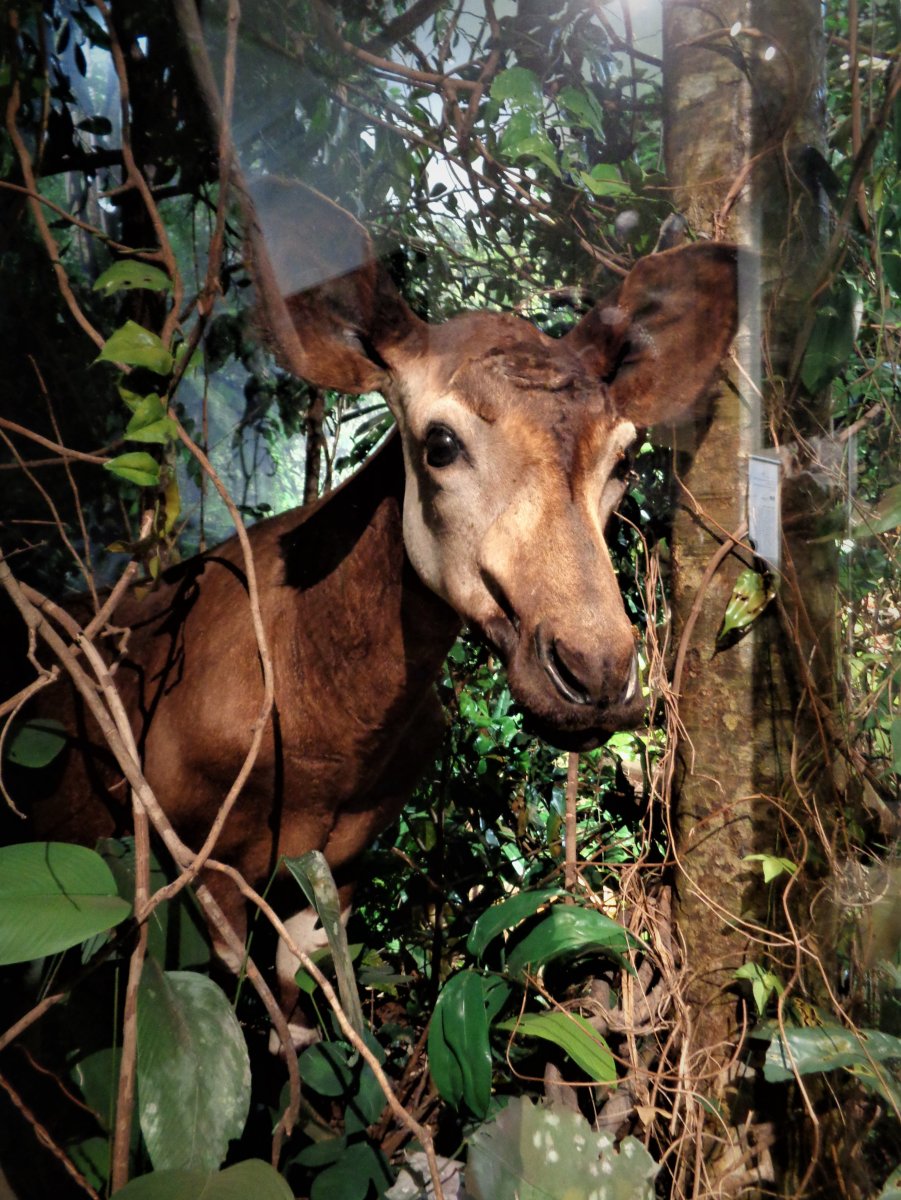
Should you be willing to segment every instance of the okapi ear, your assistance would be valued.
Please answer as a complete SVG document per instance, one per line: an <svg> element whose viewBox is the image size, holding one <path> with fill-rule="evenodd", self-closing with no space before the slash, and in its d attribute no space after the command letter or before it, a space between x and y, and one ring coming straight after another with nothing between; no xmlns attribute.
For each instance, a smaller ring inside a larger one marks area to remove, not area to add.
<svg viewBox="0 0 901 1200"><path fill-rule="evenodd" d="M249 269L257 292L259 315L264 334L285 367L315 385L357 394L386 389L390 373L381 353L422 327L375 258L368 232L347 212L314 190L295 182L266 177L251 187L248 250Z"/></svg>
<svg viewBox="0 0 901 1200"><path fill-rule="evenodd" d="M615 299L598 305L568 334L568 342L584 356L595 358L594 368L608 384L618 412L639 427L676 422L687 417L707 391L717 367L733 339L737 325L737 247L728 243L702 242L645 257L632 268Z"/></svg>

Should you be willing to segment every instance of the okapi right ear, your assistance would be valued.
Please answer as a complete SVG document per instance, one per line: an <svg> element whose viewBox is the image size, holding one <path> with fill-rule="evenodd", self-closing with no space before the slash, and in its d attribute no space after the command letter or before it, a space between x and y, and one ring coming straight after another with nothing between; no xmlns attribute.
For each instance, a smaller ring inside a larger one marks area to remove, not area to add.
<svg viewBox="0 0 901 1200"><path fill-rule="evenodd" d="M390 373L381 353L423 326L407 305L375 257L367 231L351 215L319 193L299 183L266 177L250 187L249 267L256 289L263 333L286 368L315 385L355 394L386 390Z"/></svg>
<svg viewBox="0 0 901 1200"><path fill-rule="evenodd" d="M591 310L567 336L571 346L581 353L607 385L618 413L639 427L678 422L690 415L704 395L737 330L738 252L736 245L717 242L701 242L648 256L638 261L625 279L616 298Z"/></svg>

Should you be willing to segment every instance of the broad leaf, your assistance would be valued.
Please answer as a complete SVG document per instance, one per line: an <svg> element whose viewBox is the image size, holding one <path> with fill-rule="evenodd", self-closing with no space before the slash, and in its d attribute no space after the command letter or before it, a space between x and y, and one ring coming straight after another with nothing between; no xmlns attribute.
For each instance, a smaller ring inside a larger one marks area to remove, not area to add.
<svg viewBox="0 0 901 1200"><path fill-rule="evenodd" d="M510 103L512 107L538 112L541 108L543 101L541 85L535 73L526 68L515 66L498 73L491 86L491 96L493 100Z"/></svg>
<svg viewBox="0 0 901 1200"><path fill-rule="evenodd" d="M143 367L161 375L167 375L171 372L173 364L172 354L166 349L158 335L132 321L128 321L108 338L103 348L95 361L108 361L132 366Z"/></svg>
<svg viewBox="0 0 901 1200"><path fill-rule="evenodd" d="M579 176L581 180L595 196L620 196L631 191L630 185L624 181L618 168L614 164L601 163L592 168L590 172L579 171Z"/></svg>
<svg viewBox="0 0 901 1200"><path fill-rule="evenodd" d="M189 1168L204 1171L215 1170L225 1158L229 1141L241 1135L249 1112L251 1075L247 1049L242 1030L224 993L210 978L191 972L163 972L153 960L146 960L138 1000L138 1084L140 1125L151 1161L156 1170Z"/></svg>
<svg viewBox="0 0 901 1200"><path fill-rule="evenodd" d="M159 485L160 475L159 463L145 452L132 452L117 457L104 463L104 469L115 475L140 486L150 487Z"/></svg>
<svg viewBox="0 0 901 1200"><path fill-rule="evenodd" d="M532 915L550 899L563 895L561 888L546 888L535 891L523 891L493 906L484 912L473 925L467 940L467 949L473 955L480 957L489 943L503 931L513 928L526 918Z"/></svg>
<svg viewBox="0 0 901 1200"><path fill-rule="evenodd" d="M852 354L862 309L861 297L853 284L846 279L838 279L818 313L801 363L801 380L812 395L821 391L843 368Z"/></svg>
<svg viewBox="0 0 901 1200"><path fill-rule="evenodd" d="M633 949L641 949L641 943L622 926L597 910L555 905L544 919L521 940L507 956L506 967L508 972L516 977L528 968L535 971L564 955L608 954L618 957Z"/></svg>
<svg viewBox="0 0 901 1200"><path fill-rule="evenodd" d="M158 395L150 394L140 400L133 410L133 414L126 428L124 436L127 440L162 444L170 443L177 435L178 429L177 423L168 416L166 407Z"/></svg>
<svg viewBox="0 0 901 1200"><path fill-rule="evenodd" d="M115 880L100 856L85 847L53 842L42 842L0 847L0 965L28 961L64 950L117 925L131 913L131 906L117 895Z"/></svg>
<svg viewBox="0 0 901 1200"><path fill-rule="evenodd" d="M718 646L732 635L744 633L760 616L773 598L773 593L763 575L750 569L746 569L739 574L732 591L717 638Z"/></svg>
<svg viewBox="0 0 901 1200"><path fill-rule="evenodd" d="M735 974L736 978L750 981L756 1009L759 1015L764 1014L770 995L774 993L781 996L784 992L784 986L779 976L768 970L760 964L755 962L746 962L736 969Z"/></svg>
<svg viewBox="0 0 901 1200"><path fill-rule="evenodd" d="M374 1146L367 1142L358 1142L348 1146L339 1159L331 1166L316 1176L310 1192L310 1200L366 1200L372 1193L370 1189L373 1184L379 1196L392 1182L393 1178L384 1157Z"/></svg>
<svg viewBox="0 0 901 1200"><path fill-rule="evenodd" d="M901 524L901 483L888 487L873 510L867 513L855 513L852 525L852 533L858 538L876 535L894 530Z"/></svg>
<svg viewBox="0 0 901 1200"><path fill-rule="evenodd" d="M67 734L65 728L60 722L50 718L34 717L24 721L16 722L4 746L4 758L14 764L38 770L50 764L63 750L67 741Z"/></svg>
<svg viewBox="0 0 901 1200"><path fill-rule="evenodd" d="M386 1102L384 1094L371 1068L348 1042L340 1040L316 1043L305 1050L298 1061L304 1086L324 1096L343 1099L350 1111L355 1113L364 1127L376 1121L383 1110ZM385 1053L368 1030L365 1034L365 1042L381 1062Z"/></svg>
<svg viewBox="0 0 901 1200"><path fill-rule="evenodd" d="M769 1022L753 1031L752 1037L769 1040L764 1065L764 1076L770 1083L793 1079L795 1075L829 1071L844 1067L854 1069L865 1080L872 1071L872 1063L901 1058L901 1038L876 1030L851 1031L833 1023L795 1028L787 1026L781 1029Z"/></svg>
<svg viewBox="0 0 901 1200"><path fill-rule="evenodd" d="M557 99L565 108L575 124L590 129L599 137L603 136L604 115L603 110L594 95L586 89L566 86L559 93Z"/></svg>
<svg viewBox="0 0 901 1200"><path fill-rule="evenodd" d="M743 856L743 861L752 862L761 862L764 880L768 884L783 874L794 875L798 869L797 864L786 858L768 854L760 853Z"/></svg>
<svg viewBox="0 0 901 1200"><path fill-rule="evenodd" d="M114 1194L114 1200L250 1200L293 1200L293 1193L285 1180L267 1163L255 1159L239 1163L220 1172L213 1173L195 1170L161 1170L135 1179Z"/></svg>
<svg viewBox="0 0 901 1200"><path fill-rule="evenodd" d="M172 285L168 276L159 268L134 260L120 260L104 271L93 285L93 290L109 295L121 290L144 289L156 291L170 290Z"/></svg>
<svg viewBox="0 0 901 1200"><path fill-rule="evenodd" d="M605 1200L653 1200L655 1178L659 1169L647 1151L635 1138L624 1138L617 1153L611 1133L594 1133L583 1115L563 1107L534 1105L529 1098L517 1097L493 1120L482 1125L471 1137L465 1178L466 1190L476 1200L545 1200L568 1197L579 1200L595 1197Z"/></svg>
<svg viewBox="0 0 901 1200"><path fill-rule="evenodd" d="M615 1083L617 1078L615 1061L604 1038L592 1027L588 1020L579 1014L560 1011L538 1013L525 1013L520 1017L497 1024L497 1029L513 1031L518 1036L539 1038L549 1041L558 1046L591 1078L602 1083Z"/></svg>
<svg viewBox="0 0 901 1200"><path fill-rule="evenodd" d="M464 1102L475 1116L483 1116L487 1113L491 1093L492 1061L489 1040L489 1025L509 994L508 986L496 978L465 969L449 979L439 995L429 1028L428 1049L430 1070L436 1086L444 1099L457 1108Z"/></svg>

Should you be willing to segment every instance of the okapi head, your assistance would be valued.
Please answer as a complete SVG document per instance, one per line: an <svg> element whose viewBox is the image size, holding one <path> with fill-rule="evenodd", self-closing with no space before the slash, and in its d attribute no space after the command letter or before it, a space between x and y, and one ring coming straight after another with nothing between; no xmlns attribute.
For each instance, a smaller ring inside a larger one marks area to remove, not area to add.
<svg viewBox="0 0 901 1200"><path fill-rule="evenodd" d="M256 210L265 215L266 248L254 238L255 269L265 321L287 366L314 384L351 393L382 392L397 420L406 466L404 533L407 554L422 580L502 653L513 695L548 741L574 748L594 745L604 734L637 724L643 710L634 632L624 608L605 540L605 528L623 493L628 454L640 428L685 417L703 397L736 329L736 248L722 243L701 243L644 258L630 271L616 296L598 305L563 337L553 339L515 315L477 310L434 326L416 317L374 258L366 232L350 215L309 190L269 179L255 193Z"/></svg>

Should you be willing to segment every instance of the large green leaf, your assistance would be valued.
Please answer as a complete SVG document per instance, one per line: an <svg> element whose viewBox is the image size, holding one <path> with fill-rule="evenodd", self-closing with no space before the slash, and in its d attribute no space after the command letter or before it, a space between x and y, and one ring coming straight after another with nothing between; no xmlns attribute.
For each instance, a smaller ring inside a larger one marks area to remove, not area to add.
<svg viewBox="0 0 901 1200"><path fill-rule="evenodd" d="M61 753L67 742L67 734L65 728L59 721L42 717L34 717L23 721L16 722L5 744L3 757L14 764L34 769L44 768Z"/></svg>
<svg viewBox="0 0 901 1200"><path fill-rule="evenodd" d="M372 1194L370 1189L373 1184L379 1196L392 1182L392 1175L382 1154L368 1142L358 1142L348 1146L338 1160L315 1178L310 1193L311 1200L366 1200Z"/></svg>
<svg viewBox="0 0 901 1200"><path fill-rule="evenodd" d="M888 487L872 511L853 514L852 531L856 538L876 535L894 530L901 524L901 482Z"/></svg>
<svg viewBox="0 0 901 1200"><path fill-rule="evenodd" d="M132 907L117 895L115 880L103 860L92 849L53 841L0 847L0 965L28 961L61 951L115 926L129 915Z"/></svg>
<svg viewBox="0 0 901 1200"><path fill-rule="evenodd" d="M502 932L514 927L526 918L532 915L550 899L563 895L561 888L545 888L534 891L524 891L508 898L486 910L473 925L467 940L467 949L473 955L480 957L489 943Z"/></svg>
<svg viewBox="0 0 901 1200"><path fill-rule="evenodd" d="M882 1090L872 1066L873 1062L882 1063L888 1060L901 1060L901 1038L876 1030L853 1031L832 1023L813 1026L780 1028L769 1021L755 1030L752 1036L770 1041L764 1063L764 1077L771 1082L787 1081L799 1074L830 1071L840 1068L849 1068L876 1091ZM887 1067L883 1072L889 1081L890 1077Z"/></svg>
<svg viewBox="0 0 901 1200"><path fill-rule="evenodd" d="M242 1030L224 993L210 978L191 972L163 972L154 960L146 960L138 998L138 1084L140 1125L151 1161L156 1171L187 1168L203 1171L215 1170L225 1158L229 1140L242 1134L249 1108L251 1075L247 1049Z"/></svg>
<svg viewBox="0 0 901 1200"><path fill-rule="evenodd" d="M159 268L135 260L127 259L118 261L102 273L93 286L93 290L102 292L106 296L122 290L143 289L157 291L171 290L172 284L168 276Z"/></svg>
<svg viewBox="0 0 901 1200"><path fill-rule="evenodd" d="M318 1042L307 1048L300 1057L299 1066L304 1085L321 1095L334 1098L343 1098L349 1109L359 1117L364 1127L377 1120L386 1103L384 1094L371 1068L348 1042L342 1041ZM380 1061L385 1053L368 1030L364 1035L366 1043Z"/></svg>
<svg viewBox="0 0 901 1200"><path fill-rule="evenodd" d="M150 443L167 444L177 436L178 428L177 423L168 416L166 407L158 394L151 394L141 398L132 410L132 416L126 428L124 436L127 440Z"/></svg>
<svg viewBox="0 0 901 1200"><path fill-rule="evenodd" d="M160 474L159 464L147 452L129 452L103 463L104 469L115 475L139 486L152 487L159 484Z"/></svg>
<svg viewBox="0 0 901 1200"><path fill-rule="evenodd" d="M109 337L100 353L95 361L107 361L145 368L157 374L167 375L172 371L173 357L156 334L134 322L129 320Z"/></svg>
<svg viewBox="0 0 901 1200"><path fill-rule="evenodd" d="M555 905L541 922L525 936L508 954L506 963L507 971L514 976L522 974L529 967L533 972L564 955L611 954L618 957L633 949L641 949L641 943L620 924L596 910L559 905Z"/></svg>
<svg viewBox="0 0 901 1200"><path fill-rule="evenodd" d="M594 95L586 89L568 86L561 89L557 97L558 102L564 106L574 124L590 129L599 137L603 137L604 114L600 104Z"/></svg>
<svg viewBox="0 0 901 1200"><path fill-rule="evenodd" d="M862 302L856 287L847 279L838 279L817 314L801 365L801 380L810 393L817 393L839 374L852 354L860 318Z"/></svg>
<svg viewBox="0 0 901 1200"><path fill-rule="evenodd" d="M114 1194L114 1200L251 1200L293 1200L293 1193L284 1179L267 1163L255 1159L239 1163L220 1172L211 1173L197 1170L161 1170L135 1179Z"/></svg>
<svg viewBox="0 0 901 1200"><path fill-rule="evenodd" d="M454 975L444 986L438 998L429 1028L428 1049L430 1070L436 1086L444 1099L457 1108L463 1102L478 1117L487 1113L491 1093L492 1061L489 1040L489 1024L509 995L509 987L495 976L485 976L470 970L463 970Z"/></svg>
<svg viewBox="0 0 901 1200"><path fill-rule="evenodd" d="M526 1013L517 1018L498 1023L497 1029L513 1031L516 1035L544 1039L562 1048L568 1056L592 1078L601 1083L615 1083L617 1076L615 1060L605 1041L581 1014L558 1011L539 1013Z"/></svg>
<svg viewBox="0 0 901 1200"><path fill-rule="evenodd" d="M491 98L497 101L509 102L514 108L525 109L536 112L540 110L543 102L541 84L535 73L526 68L515 66L498 73L491 86Z"/></svg>
<svg viewBox="0 0 901 1200"><path fill-rule="evenodd" d="M635 1138L624 1138L617 1153L612 1135L593 1132L584 1115L562 1107L535 1105L529 1098L517 1097L493 1120L482 1125L472 1136L464 1185L474 1200L586 1200L590 1197L606 1200L653 1200L655 1179L659 1169L647 1151Z"/></svg>

